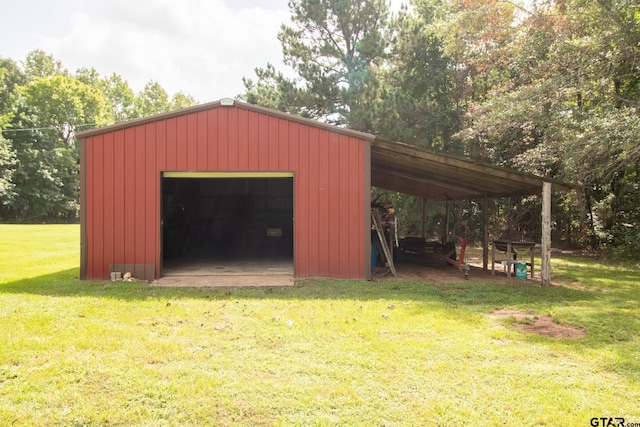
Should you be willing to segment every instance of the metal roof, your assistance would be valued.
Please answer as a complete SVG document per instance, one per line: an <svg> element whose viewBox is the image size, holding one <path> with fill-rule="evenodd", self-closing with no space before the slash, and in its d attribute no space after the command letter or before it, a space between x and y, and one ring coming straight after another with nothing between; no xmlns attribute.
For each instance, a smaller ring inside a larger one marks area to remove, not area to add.
<svg viewBox="0 0 640 427"><path fill-rule="evenodd" d="M405 143L384 141L373 135L332 125L274 110L226 98L222 100L157 115L115 124L107 127L80 132L77 137L82 138L178 116L216 108L236 107L263 114L269 115L355 137L371 143L371 184L380 188L412 195L428 199L470 199L486 197L507 197L540 194L543 182L550 182L558 189L568 191L571 185L558 181L512 170L483 164L469 159L428 151Z"/></svg>
<svg viewBox="0 0 640 427"><path fill-rule="evenodd" d="M400 142L389 142L377 139L372 144L371 156L372 162L371 182L373 186L429 199L472 199L486 196L490 198L497 197L526 196L541 193L543 182L550 182L558 189L567 191L571 188L570 184L508 169L488 165L464 158L432 152Z"/></svg>

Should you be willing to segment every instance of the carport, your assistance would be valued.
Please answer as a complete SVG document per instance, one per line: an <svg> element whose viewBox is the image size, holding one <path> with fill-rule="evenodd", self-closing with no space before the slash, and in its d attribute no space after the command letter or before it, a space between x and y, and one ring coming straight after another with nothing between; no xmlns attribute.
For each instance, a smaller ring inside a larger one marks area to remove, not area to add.
<svg viewBox="0 0 640 427"><path fill-rule="evenodd" d="M543 285L550 285L551 275L550 263L551 243L551 187L564 191L570 190L570 186L565 183L503 168L488 165L464 158L431 152L407 144L376 139L372 142L371 155L371 184L377 187L419 197L425 200L462 200L481 199L483 208L483 269L487 271L489 256L488 203L490 198L542 195L543 202L542 217L543 230L541 238L541 251L542 261L541 272Z"/></svg>

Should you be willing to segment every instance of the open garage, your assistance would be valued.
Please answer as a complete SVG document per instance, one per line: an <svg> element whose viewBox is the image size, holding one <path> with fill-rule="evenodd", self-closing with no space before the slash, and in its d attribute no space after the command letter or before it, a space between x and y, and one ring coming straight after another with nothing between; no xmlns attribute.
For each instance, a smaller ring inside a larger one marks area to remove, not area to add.
<svg viewBox="0 0 640 427"><path fill-rule="evenodd" d="M163 275L180 274L204 275L246 271L250 266L258 271L293 275L293 177L286 174L208 173L166 173L162 175L162 231Z"/></svg>
<svg viewBox="0 0 640 427"><path fill-rule="evenodd" d="M285 272L294 278L323 277L366 279L371 278L370 259L370 155L373 136L229 99L83 132L78 134L81 168L81 278L104 280L113 274L129 272L137 279L152 280L171 274L220 274L226 271L244 270L252 273Z"/></svg>

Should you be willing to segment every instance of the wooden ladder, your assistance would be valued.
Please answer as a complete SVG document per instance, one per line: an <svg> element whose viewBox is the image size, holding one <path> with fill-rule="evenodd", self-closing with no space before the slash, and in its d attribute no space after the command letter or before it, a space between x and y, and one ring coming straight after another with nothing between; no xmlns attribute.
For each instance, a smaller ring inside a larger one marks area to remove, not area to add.
<svg viewBox="0 0 640 427"><path fill-rule="evenodd" d="M374 225L377 232L378 237L382 247L384 256L386 261L393 276L397 279L397 272L393 260L393 255L391 249L388 244L388 242L383 232L382 223L382 219L380 218L380 214L377 209L372 209L371 214L372 220Z"/></svg>

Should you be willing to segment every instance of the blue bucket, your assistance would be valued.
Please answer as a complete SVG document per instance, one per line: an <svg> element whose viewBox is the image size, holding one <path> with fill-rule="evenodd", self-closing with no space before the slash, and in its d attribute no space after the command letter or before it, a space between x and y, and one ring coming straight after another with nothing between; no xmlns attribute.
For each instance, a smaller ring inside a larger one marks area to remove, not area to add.
<svg viewBox="0 0 640 427"><path fill-rule="evenodd" d="M372 245L371 248L371 267L376 267L377 265L377 252L378 254L377 247L374 245Z"/></svg>
<svg viewBox="0 0 640 427"><path fill-rule="evenodd" d="M518 278L523 279L527 279L527 267L526 263L516 263L515 266L515 277Z"/></svg>

